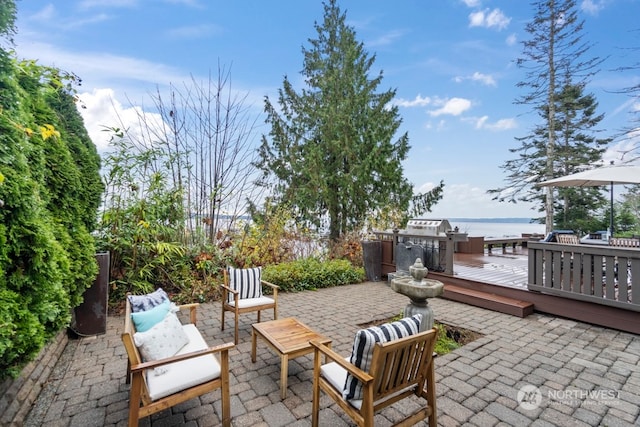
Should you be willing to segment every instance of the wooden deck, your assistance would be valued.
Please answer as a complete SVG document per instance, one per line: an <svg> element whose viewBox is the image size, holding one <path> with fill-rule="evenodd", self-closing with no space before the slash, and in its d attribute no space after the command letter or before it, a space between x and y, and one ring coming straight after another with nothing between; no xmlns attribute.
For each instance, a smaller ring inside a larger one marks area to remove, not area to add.
<svg viewBox="0 0 640 427"><path fill-rule="evenodd" d="M512 248L508 247L504 253L489 253L486 249L484 254L469 254L455 253L454 258L454 276L429 271L429 277L442 281L445 285L443 297L474 305L523 317L530 313L530 308L525 304L532 304L535 311L633 333L640 334L640 324L637 320L638 313L630 310L626 310L588 302L574 300L528 290L528 249L520 247Z"/></svg>
<svg viewBox="0 0 640 427"><path fill-rule="evenodd" d="M528 252L526 247L516 246L516 248L510 247L501 252L492 252L488 249L482 254L466 254L458 253L454 254L454 276L463 279L468 279L496 285L513 287L526 290L528 278Z"/></svg>

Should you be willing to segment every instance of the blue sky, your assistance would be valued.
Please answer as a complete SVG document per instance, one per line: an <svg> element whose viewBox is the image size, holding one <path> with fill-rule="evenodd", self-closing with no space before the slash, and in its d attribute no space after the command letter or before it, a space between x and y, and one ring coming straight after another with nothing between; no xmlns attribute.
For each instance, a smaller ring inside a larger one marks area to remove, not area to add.
<svg viewBox="0 0 640 427"><path fill-rule="evenodd" d="M343 0L338 2L368 53L377 56L372 72L383 71L381 90L396 89L396 99L403 122L401 130L408 132L412 149L404 165L405 174L417 190L425 190L444 179L445 197L428 217L522 217L539 216L530 205L492 202L486 190L503 186L506 173L499 167L514 156L508 150L519 145L514 138L527 135L537 118L528 107L514 104L514 100L525 92L515 86L526 77L515 63L528 36L523 29L533 13L530 1L491 0ZM264 95L275 101L285 75L301 89L302 47L309 47L308 39L316 36L313 22L323 22L323 6L320 0L255 0L251 1L173 0L70 0L62 1L18 0L18 34L15 48L19 56L74 72L84 80L79 93L87 108L82 110L86 125L101 153L107 148L102 126L116 126L116 113L125 120L133 119L135 109L150 109L150 92L190 81L192 76L205 80L210 72L217 73L218 63L231 69L232 89L247 95L246 104L252 106L257 122L255 144L267 129L262 111ZM618 67L640 63L640 51L629 51L640 46L640 0L577 0L585 23L584 40L594 44L588 55L607 58L586 90L595 95L605 116L600 128L606 135L630 124L630 111L640 108L629 97L613 92L640 83L640 71L615 72ZM615 146L604 157L612 161L620 157Z"/></svg>

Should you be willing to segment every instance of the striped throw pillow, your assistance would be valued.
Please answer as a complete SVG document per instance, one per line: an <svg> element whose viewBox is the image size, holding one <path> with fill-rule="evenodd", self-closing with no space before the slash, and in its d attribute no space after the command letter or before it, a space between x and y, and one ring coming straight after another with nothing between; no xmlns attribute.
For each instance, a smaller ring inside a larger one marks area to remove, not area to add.
<svg viewBox="0 0 640 427"><path fill-rule="evenodd" d="M228 266L229 287L234 290L239 292L239 299L258 298L262 296L261 275L261 267L242 269L236 269ZM230 292L228 295L228 302L233 302L234 300L233 296Z"/></svg>
<svg viewBox="0 0 640 427"><path fill-rule="evenodd" d="M398 321L364 329L359 330L356 334L350 359L351 363L365 372L369 372L373 354L373 350L377 342L384 343L419 333L418 332L422 318L422 314L415 314L415 316L404 318ZM343 397L347 400L361 400L363 396L362 392L363 388L362 383L348 373L343 391Z"/></svg>

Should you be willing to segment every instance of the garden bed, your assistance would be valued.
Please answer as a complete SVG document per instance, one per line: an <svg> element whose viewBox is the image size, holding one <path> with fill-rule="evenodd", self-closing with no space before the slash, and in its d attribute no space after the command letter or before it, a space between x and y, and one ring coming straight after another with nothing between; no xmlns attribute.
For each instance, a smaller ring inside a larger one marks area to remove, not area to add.
<svg viewBox="0 0 640 427"><path fill-rule="evenodd" d="M438 339L435 350L438 355L444 355L475 340L484 336L484 335L478 332L464 328L451 325L439 322L436 320L433 325L439 330ZM375 320L357 325L358 327L365 328L372 326L376 326L401 319L401 315L396 316Z"/></svg>

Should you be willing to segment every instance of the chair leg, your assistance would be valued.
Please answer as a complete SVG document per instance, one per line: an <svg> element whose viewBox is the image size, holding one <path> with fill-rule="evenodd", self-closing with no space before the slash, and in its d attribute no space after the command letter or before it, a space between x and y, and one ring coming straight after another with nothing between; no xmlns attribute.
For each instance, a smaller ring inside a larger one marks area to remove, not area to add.
<svg viewBox="0 0 640 427"><path fill-rule="evenodd" d="M129 406L129 416L128 423L129 427L137 427L139 423L139 414L140 404L142 389L142 377L143 373L138 372L137 374L133 375L130 391Z"/></svg>
<svg viewBox="0 0 640 427"><path fill-rule="evenodd" d="M429 427L437 427L437 414L436 399L435 378L434 363L432 359L428 372L427 377L427 391L428 395L427 400L428 405L431 407L431 413L429 417Z"/></svg>
<svg viewBox="0 0 640 427"><path fill-rule="evenodd" d="M228 351L221 352L221 367L222 365L221 378L222 382L221 389L222 411L222 425L225 427L230 427L231 425L230 395L229 387L230 388L229 374L228 365L229 365L228 358Z"/></svg>
<svg viewBox="0 0 640 427"><path fill-rule="evenodd" d="M262 311L258 310L257 315L257 322L260 323L261 321L261 312Z"/></svg>
<svg viewBox="0 0 640 427"><path fill-rule="evenodd" d="M222 302L222 308L221 325L221 330L224 330L225 326L225 313L224 302Z"/></svg>
<svg viewBox="0 0 640 427"><path fill-rule="evenodd" d="M239 338L238 340L239 332L239 314L237 310L235 312L235 318L234 320L235 326L234 341L235 345L238 345Z"/></svg>
<svg viewBox="0 0 640 427"><path fill-rule="evenodd" d="M131 382L131 362L128 357L127 360L127 367L126 380L126 384L130 384Z"/></svg>
<svg viewBox="0 0 640 427"><path fill-rule="evenodd" d="M320 364L318 360L319 355L316 350L314 365L313 395L312 400L312 427L318 427L319 423L319 405L320 395L319 378Z"/></svg>

